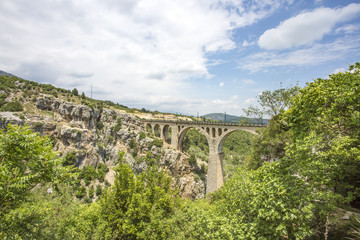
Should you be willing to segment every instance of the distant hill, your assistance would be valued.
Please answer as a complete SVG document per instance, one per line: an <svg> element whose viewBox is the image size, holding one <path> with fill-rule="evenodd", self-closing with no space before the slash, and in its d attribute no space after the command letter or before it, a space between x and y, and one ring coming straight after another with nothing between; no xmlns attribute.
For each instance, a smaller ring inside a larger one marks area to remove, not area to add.
<svg viewBox="0 0 360 240"><path fill-rule="evenodd" d="M208 120L212 120L225 122L234 123L238 123L242 120L247 120L254 123L261 123L261 120L259 119L250 118L239 116L232 115L221 113L211 113L209 114L208 114L201 116L205 118ZM262 119L263 123L268 124L268 119Z"/></svg>
<svg viewBox="0 0 360 240"><path fill-rule="evenodd" d="M11 76L15 76L11 74L0 70L0 76L2 75Z"/></svg>

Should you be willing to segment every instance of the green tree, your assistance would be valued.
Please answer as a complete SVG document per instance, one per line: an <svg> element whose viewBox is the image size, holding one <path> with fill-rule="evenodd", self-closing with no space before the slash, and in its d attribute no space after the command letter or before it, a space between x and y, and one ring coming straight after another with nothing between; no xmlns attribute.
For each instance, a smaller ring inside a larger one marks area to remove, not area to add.
<svg viewBox="0 0 360 240"><path fill-rule="evenodd" d="M42 136L37 133L33 133L27 126L16 126L8 125L5 130L0 130L0 238L2 230L6 225L2 220L8 212L17 208L26 200L35 186L42 183L52 182L56 184L62 181L63 177L67 174L67 170L59 166L62 162L52 150L52 144L50 139Z"/></svg>
<svg viewBox="0 0 360 240"><path fill-rule="evenodd" d="M68 152L64 158L62 165L63 163L63 166L71 166L75 164L76 160L76 155L75 151L72 151Z"/></svg>
<svg viewBox="0 0 360 240"><path fill-rule="evenodd" d="M254 117L261 120L265 117L272 117L277 115L286 110L290 107L291 103L293 97L296 96L300 89L300 88L296 86L291 88L283 88L272 91L267 90L258 95L258 106L251 106L247 109L243 109L246 115L250 117Z"/></svg>
<svg viewBox="0 0 360 240"><path fill-rule="evenodd" d="M120 155L119 164L115 170L116 174L114 184L104 196L100 202L101 208L101 215L105 222L107 222L107 226L103 228L103 235L105 239L164 239L172 234L171 227L167 219L171 218L176 201L176 197L170 188L171 179L161 170L160 171L155 167L148 167L146 171L136 176L134 174L129 165L126 164L122 154Z"/></svg>
<svg viewBox="0 0 360 240"><path fill-rule="evenodd" d="M72 91L72 94L76 96L80 95L79 94L77 89L75 87Z"/></svg>
<svg viewBox="0 0 360 240"><path fill-rule="evenodd" d="M291 167L291 161L283 160L278 162L268 163L254 171L246 171L240 170L231 178L226 182L223 188L213 194L212 198L214 202L216 210L219 215L227 219L229 226L226 230L230 236L228 239L304 239L311 234L311 221L313 218L314 201L311 190L306 184L305 179L300 178L295 175Z"/></svg>
<svg viewBox="0 0 360 240"><path fill-rule="evenodd" d="M318 189L324 189L325 186L340 194L344 197L349 197L348 201L355 196L354 194L360 187L360 179L358 170L360 167L360 64L351 65L349 71L330 75L328 79L318 79L312 83L310 83L300 91L299 95L294 99L292 107L286 112L284 119L288 124L291 129L292 144L286 149L286 155L293 160L301 176L306 177L311 180L311 183L316 184Z"/></svg>

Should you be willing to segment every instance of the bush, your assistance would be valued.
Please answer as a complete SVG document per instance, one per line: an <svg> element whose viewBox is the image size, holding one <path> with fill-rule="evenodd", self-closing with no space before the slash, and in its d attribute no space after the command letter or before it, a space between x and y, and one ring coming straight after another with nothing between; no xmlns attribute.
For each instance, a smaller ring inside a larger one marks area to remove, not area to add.
<svg viewBox="0 0 360 240"><path fill-rule="evenodd" d="M36 129L42 128L44 124L41 122L36 122L34 126L35 130Z"/></svg>
<svg viewBox="0 0 360 240"><path fill-rule="evenodd" d="M191 155L189 159L189 164L191 165L195 165L196 163L196 159L195 155Z"/></svg>
<svg viewBox="0 0 360 240"><path fill-rule="evenodd" d="M84 186L80 186L82 187L79 187L75 194L75 195L78 199L82 199L86 194L86 188Z"/></svg>
<svg viewBox="0 0 360 240"><path fill-rule="evenodd" d="M84 180L86 185L88 186L91 182L91 180L97 177L97 174L95 168L92 166L85 166L81 171L79 177Z"/></svg>
<svg viewBox="0 0 360 240"><path fill-rule="evenodd" d="M100 182L104 182L105 177L105 173L102 169L98 169L97 176L97 178Z"/></svg>
<svg viewBox="0 0 360 240"><path fill-rule="evenodd" d="M98 130L102 130L104 127L104 126L103 122L99 121L96 125L96 127Z"/></svg>
<svg viewBox="0 0 360 240"><path fill-rule="evenodd" d="M76 156L74 151L70 151L72 152L68 152L65 157L62 164L64 165L62 166L65 166L74 165L76 161Z"/></svg>
<svg viewBox="0 0 360 240"><path fill-rule="evenodd" d="M144 132L140 132L139 139L140 140L145 139L146 138L146 134Z"/></svg>
<svg viewBox="0 0 360 240"><path fill-rule="evenodd" d="M136 143L135 139L132 138L129 143L129 145L130 149L135 150L136 150Z"/></svg>
<svg viewBox="0 0 360 240"><path fill-rule="evenodd" d="M2 106L1 109L2 111L6 111L13 112L23 111L23 107L22 106L18 101L13 101L15 102L9 102Z"/></svg>
<svg viewBox="0 0 360 240"><path fill-rule="evenodd" d="M99 171L100 169L105 173L109 172L108 166L105 164L99 163L97 167Z"/></svg>
<svg viewBox="0 0 360 240"><path fill-rule="evenodd" d="M152 146L161 147L163 146L163 142L162 141L158 139L154 139L152 143L150 143L148 147L149 147L151 150Z"/></svg>
<svg viewBox="0 0 360 240"><path fill-rule="evenodd" d="M91 187L88 192L88 195L91 200L94 196L94 191L93 187Z"/></svg>
<svg viewBox="0 0 360 240"><path fill-rule="evenodd" d="M117 121L115 125L112 129L115 134L117 132L121 129L122 125L121 119L117 119Z"/></svg>
<svg viewBox="0 0 360 240"><path fill-rule="evenodd" d="M77 89L75 87L72 91L72 94L76 96L80 95L79 94Z"/></svg>
<svg viewBox="0 0 360 240"><path fill-rule="evenodd" d="M101 185L97 185L96 187L96 191L95 192L96 196L98 196L98 197L102 195L102 189Z"/></svg>

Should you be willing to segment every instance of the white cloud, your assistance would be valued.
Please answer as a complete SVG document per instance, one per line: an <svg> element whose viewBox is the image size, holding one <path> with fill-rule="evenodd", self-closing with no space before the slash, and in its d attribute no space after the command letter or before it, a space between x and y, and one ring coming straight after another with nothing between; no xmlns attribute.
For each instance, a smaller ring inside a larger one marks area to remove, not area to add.
<svg viewBox="0 0 360 240"><path fill-rule="evenodd" d="M224 82L220 82L219 85L219 87L223 87L224 86Z"/></svg>
<svg viewBox="0 0 360 240"><path fill-rule="evenodd" d="M0 69L16 74L27 79L55 84L60 87L71 88L75 87L89 95L91 83L94 87L94 97L132 105L146 105L157 106L166 98L181 100L187 93L191 83L186 80L196 78L209 78L208 66L223 63L219 61L208 61L208 54L235 49L235 44L232 34L234 29L249 25L267 16L283 5L292 1L284 0L273 0L245 2L240 0L127 0L121 1L109 0L69 1L63 0L53 1L1 0L0 5ZM177 101L178 106L183 103Z"/></svg>
<svg viewBox="0 0 360 240"><path fill-rule="evenodd" d="M255 98L249 98L245 100L245 104L247 105L251 105L256 103L257 101L257 99Z"/></svg>
<svg viewBox="0 0 360 240"><path fill-rule="evenodd" d="M342 33L342 32L346 34L350 34L356 32L360 30L360 26L359 24L355 25L357 24L350 24L337 28L335 32L338 34L338 33Z"/></svg>
<svg viewBox="0 0 360 240"><path fill-rule="evenodd" d="M240 80L245 84L251 85L255 84L255 81L251 79L242 79L244 80Z"/></svg>
<svg viewBox="0 0 360 240"><path fill-rule="evenodd" d="M252 72L266 71L270 68L274 67L305 66L312 66L336 60L343 59L351 54L355 56L359 56L356 50L360 48L360 44L358 36L346 37L327 44L316 44L309 48L303 48L292 51L280 52L262 52L250 55L239 63L239 68L248 70Z"/></svg>
<svg viewBox="0 0 360 240"><path fill-rule="evenodd" d="M338 68L334 70L332 74L335 74L340 72L344 72L347 70L344 68Z"/></svg>
<svg viewBox="0 0 360 240"><path fill-rule="evenodd" d="M243 47L247 47L251 46L256 45L256 41L251 41L249 42L246 40L245 39L241 45Z"/></svg>
<svg viewBox="0 0 360 240"><path fill-rule="evenodd" d="M339 23L344 22L356 16L360 13L360 4L354 3L342 8L333 9L327 8L318 8L311 12L304 12L283 22L275 28L270 29L264 32L260 37L258 43L261 48L269 50L276 50L292 48L308 44L318 40L322 39L325 34L329 34L338 22Z"/></svg>

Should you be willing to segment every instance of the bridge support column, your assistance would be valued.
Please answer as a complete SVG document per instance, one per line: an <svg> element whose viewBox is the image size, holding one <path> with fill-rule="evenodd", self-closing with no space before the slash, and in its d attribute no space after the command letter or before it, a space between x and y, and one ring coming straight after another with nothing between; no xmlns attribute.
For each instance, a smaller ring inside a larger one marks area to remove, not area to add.
<svg viewBox="0 0 360 240"><path fill-rule="evenodd" d="M208 165L207 180L207 184L206 193L211 193L218 189L222 186L224 182L223 177L223 153L219 153L218 148L218 144L214 143L209 143L209 160Z"/></svg>
<svg viewBox="0 0 360 240"><path fill-rule="evenodd" d="M170 134L172 134L171 137L171 144L173 148L178 149L179 149L178 142L178 137L179 133L176 125L175 125L171 126L172 133Z"/></svg>

